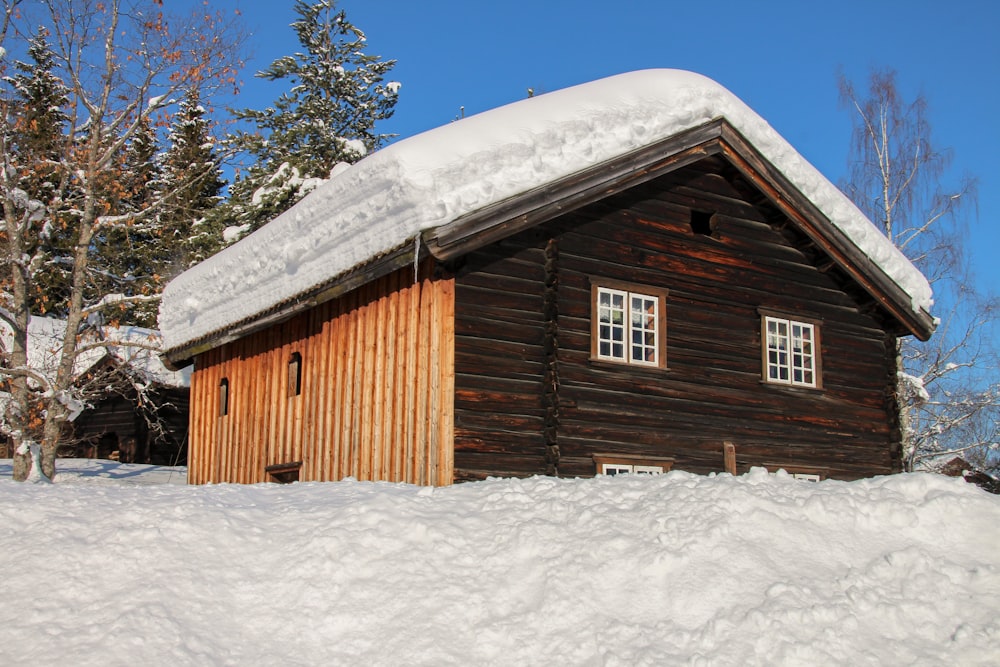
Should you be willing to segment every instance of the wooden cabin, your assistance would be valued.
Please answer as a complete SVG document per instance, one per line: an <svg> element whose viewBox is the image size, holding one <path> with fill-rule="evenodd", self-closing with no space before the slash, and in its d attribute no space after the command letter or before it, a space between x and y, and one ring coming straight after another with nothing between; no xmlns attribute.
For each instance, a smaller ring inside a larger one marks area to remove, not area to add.
<svg viewBox="0 0 1000 667"><path fill-rule="evenodd" d="M167 370L154 350L159 340L158 332L138 327L99 327L89 327L82 333L80 344L83 349L74 366L74 388L69 417L64 425L57 453L58 457L114 459L122 462L167 465L184 465L186 461L189 388L189 372ZM66 327L65 320L32 315L28 328L28 364L39 375L53 377L57 369ZM12 335L9 327L0 322L0 359ZM11 454L11 441L5 437L0 443L0 457ZM0 403L7 401L7 394L0 392Z"/></svg>
<svg viewBox="0 0 1000 667"><path fill-rule="evenodd" d="M355 257L358 229L375 223L366 215L333 212L337 194L361 186L366 162L395 149L385 160L436 145L457 146L461 122L396 144L352 167L265 228L171 284L160 308L169 362L193 365L189 457L190 483L360 479L439 485L494 476L580 476L684 470L701 473L780 467L809 479L849 479L901 470L901 437L896 393L898 336L926 338L934 331L923 281L844 197L754 115L717 84L689 74L654 70L578 87L524 113L544 125L594 96L616 100L635 86L663 85L663 103L720 104L614 153L591 152L560 175L518 181L514 192L488 193L412 229L391 203L374 206L391 220L368 234L383 246ZM222 316L198 302L178 316L196 286L210 280L234 291L217 308L239 306L240 282L270 288L275 282L239 270L297 224L325 225L328 235L342 232L353 251L307 288ZM498 110L501 124L545 95ZM456 184L453 174L428 199L446 202ZM434 160L490 160L476 145L462 155ZM515 145L545 152L531 133ZM488 111L471 130L493 128ZM667 90L673 84L706 94L686 95ZM385 179L406 177L380 163Z"/></svg>
<svg viewBox="0 0 1000 667"><path fill-rule="evenodd" d="M68 426L66 436L58 451L59 457L111 459L121 462L171 466L186 465L189 391L187 387L156 383L141 399L135 391L125 387L120 392L110 393L99 400L92 401Z"/></svg>

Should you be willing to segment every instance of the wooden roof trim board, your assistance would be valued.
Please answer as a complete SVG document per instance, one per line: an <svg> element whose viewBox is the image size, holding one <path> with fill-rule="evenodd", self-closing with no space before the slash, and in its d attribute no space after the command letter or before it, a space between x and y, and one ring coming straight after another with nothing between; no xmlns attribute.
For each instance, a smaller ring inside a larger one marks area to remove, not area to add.
<svg viewBox="0 0 1000 667"><path fill-rule="evenodd" d="M916 311L912 308L910 297L892 279L834 224L778 170L772 165L732 126L725 122L722 135L722 152L726 158L813 241L878 302L920 340L927 340L934 331L935 323L930 313L923 309Z"/></svg>

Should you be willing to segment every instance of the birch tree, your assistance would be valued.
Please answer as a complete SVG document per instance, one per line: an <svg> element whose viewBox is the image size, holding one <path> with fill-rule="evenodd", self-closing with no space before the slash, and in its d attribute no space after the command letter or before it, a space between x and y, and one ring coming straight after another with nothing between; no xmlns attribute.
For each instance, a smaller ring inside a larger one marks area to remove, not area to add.
<svg viewBox="0 0 1000 667"><path fill-rule="evenodd" d="M222 90L234 90L242 38L238 24L201 9L186 15L168 15L162 3L137 0L48 0L28 3L4 0L0 40L1 65L5 86L0 97L0 202L3 208L0 248L0 317L12 332L0 375L7 388L2 427L14 446L14 479L24 480L35 463L46 478L54 478L56 450L72 408L80 397L76 370L80 357L109 344L93 327L96 315L119 318L133 306L157 298L152 294L107 289L128 279L101 262L98 241L124 231L155 233L159 213L177 199L177 191L161 191L151 198L124 190L123 158L151 125L156 127L187 92L199 89L203 99ZM39 26L46 40L47 69L65 95L55 106L61 125L44 151L24 140L40 123L23 90L10 79L13 58L26 51ZM56 283L43 289L48 308L66 323L55 350L53 372L40 372L28 364L28 322L41 297L38 281L46 274Z"/></svg>
<svg viewBox="0 0 1000 667"><path fill-rule="evenodd" d="M926 344L906 337L898 346L902 366L896 395L903 413L904 469L934 468L959 455L984 468L997 467L1000 438L1000 358L997 335L1000 331L1000 302L995 295L983 292L976 286L966 246L969 219L976 213L976 181L968 177L949 182L950 152L940 150L932 140L926 100L921 94L911 101L902 98L894 71L873 71L866 89L859 90L842 76L840 80L841 101L852 113L854 125L849 180L844 189L858 205L930 280L935 292L935 312L941 321L933 337Z"/></svg>

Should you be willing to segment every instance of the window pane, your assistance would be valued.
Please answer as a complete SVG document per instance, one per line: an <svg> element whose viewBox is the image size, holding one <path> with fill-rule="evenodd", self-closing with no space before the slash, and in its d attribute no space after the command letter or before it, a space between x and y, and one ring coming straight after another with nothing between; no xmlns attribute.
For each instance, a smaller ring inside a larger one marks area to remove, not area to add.
<svg viewBox="0 0 1000 667"><path fill-rule="evenodd" d="M652 365L658 362L657 356L658 348L657 343L658 299L647 295L631 294L630 301L632 332L632 340L631 361Z"/></svg>
<svg viewBox="0 0 1000 667"><path fill-rule="evenodd" d="M815 386L813 345L814 327L810 324L795 322L790 322L791 342L794 353L791 360L792 378L793 383L811 386Z"/></svg>
<svg viewBox="0 0 1000 667"><path fill-rule="evenodd" d="M767 317L766 321L767 341L767 380L778 382L789 382L788 351L789 344L788 335L788 321Z"/></svg>
<svg viewBox="0 0 1000 667"><path fill-rule="evenodd" d="M598 288L598 315L599 319L597 352L599 357L620 360L625 360L624 347L626 328L625 314L626 292L604 288Z"/></svg>

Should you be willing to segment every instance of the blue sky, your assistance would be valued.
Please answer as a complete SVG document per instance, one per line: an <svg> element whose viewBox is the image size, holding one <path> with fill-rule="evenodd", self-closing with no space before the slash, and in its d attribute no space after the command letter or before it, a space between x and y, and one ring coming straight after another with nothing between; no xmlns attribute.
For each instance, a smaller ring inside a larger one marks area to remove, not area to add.
<svg viewBox="0 0 1000 667"><path fill-rule="evenodd" d="M368 36L369 52L399 61L391 77L403 83L395 116L380 127L403 138L451 121L464 110L469 115L526 97L528 87L538 94L625 71L655 67L685 68L711 77L742 98L834 183L845 176L852 118L838 103L837 72L842 71L861 88L872 66L894 68L907 99L922 91L928 99L935 144L953 149L952 181L966 173L979 179L979 207L969 214L969 244L980 286L1000 292L1000 167L995 159L1000 153L1000 4L992 0L955 0L947 3L918 0L840 0L834 4L791 1L718 0L714 2L555 0L489 2L428 0L342 0L337 4ZM276 58L294 52L300 46L288 25L295 17L292 0L225 0L211 5L239 9L253 37L239 106L259 108L270 103L282 90L252 77Z"/></svg>

